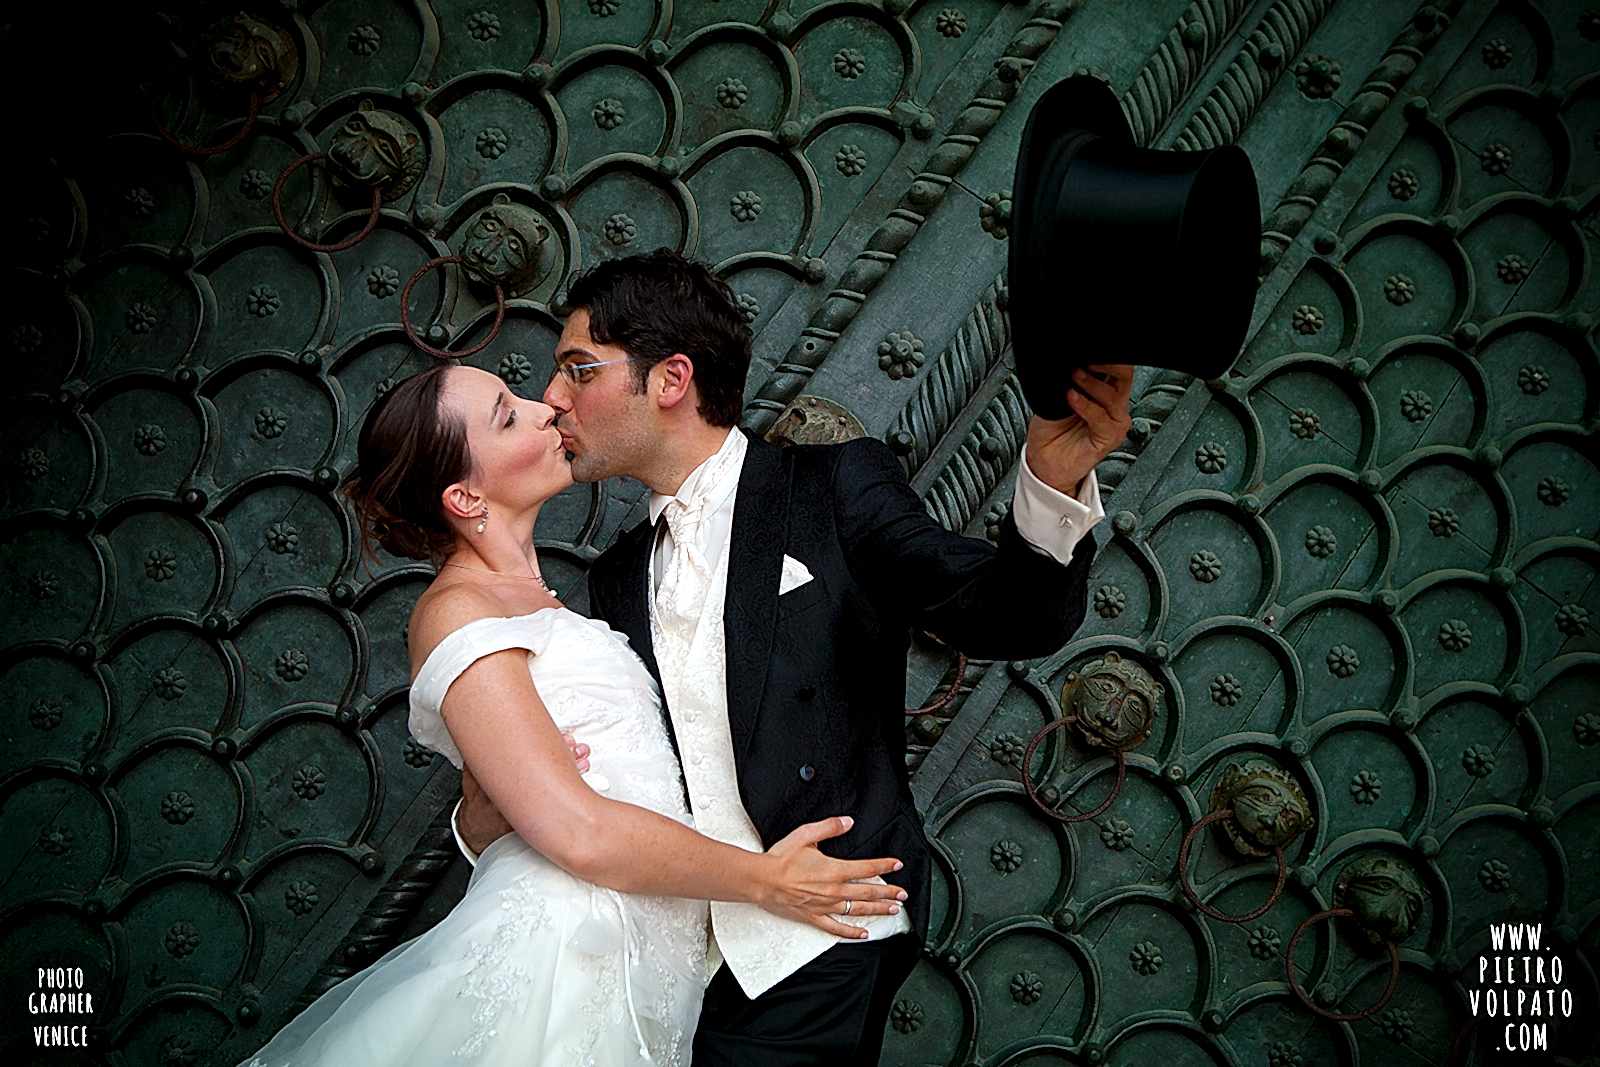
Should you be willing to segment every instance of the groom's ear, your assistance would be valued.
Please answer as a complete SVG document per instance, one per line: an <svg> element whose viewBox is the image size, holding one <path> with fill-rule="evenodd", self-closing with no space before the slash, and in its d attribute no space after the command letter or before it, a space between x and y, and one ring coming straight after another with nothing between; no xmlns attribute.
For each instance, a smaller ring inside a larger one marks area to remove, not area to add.
<svg viewBox="0 0 1600 1067"><path fill-rule="evenodd" d="M659 407L672 408L683 402L693 385L694 369L692 360L684 353L674 353L654 366L650 375L649 390L654 394Z"/></svg>

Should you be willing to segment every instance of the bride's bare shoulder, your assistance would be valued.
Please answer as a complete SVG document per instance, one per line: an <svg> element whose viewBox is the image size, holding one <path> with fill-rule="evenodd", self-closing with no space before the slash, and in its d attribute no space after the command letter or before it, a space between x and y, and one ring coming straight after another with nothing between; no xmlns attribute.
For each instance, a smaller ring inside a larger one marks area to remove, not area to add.
<svg viewBox="0 0 1600 1067"><path fill-rule="evenodd" d="M408 624L408 650L413 676L440 641L457 629L477 619L505 615L500 599L491 592L467 582L453 583L435 581L420 596L412 611Z"/></svg>

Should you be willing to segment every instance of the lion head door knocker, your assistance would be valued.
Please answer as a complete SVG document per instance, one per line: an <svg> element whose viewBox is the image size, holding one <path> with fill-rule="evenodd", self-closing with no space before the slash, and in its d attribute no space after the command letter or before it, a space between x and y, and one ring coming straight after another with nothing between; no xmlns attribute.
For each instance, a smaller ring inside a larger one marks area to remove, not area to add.
<svg viewBox="0 0 1600 1067"><path fill-rule="evenodd" d="M418 349L439 358L460 358L477 353L494 341L503 323L507 296L517 296L535 289L548 271L546 256L550 227L535 210L512 201L508 194L500 193L476 215L465 230L460 254L429 259L409 278L401 294L401 324L407 336ZM496 303L496 314L488 334L473 346L456 351L442 350L423 341L416 333L409 319L409 295L415 283L431 270L450 263L458 264L468 282L483 288L492 288Z"/></svg>
<svg viewBox="0 0 1600 1067"><path fill-rule="evenodd" d="M1178 881L1186 897L1198 911L1222 922L1243 923L1261 917L1280 897L1288 872L1282 848L1315 823L1306 797L1297 782L1284 770L1264 760L1250 760L1225 767L1212 792L1209 813L1197 821L1184 836L1178 856ZM1237 854L1251 858L1275 857L1277 874L1273 890L1258 908L1239 916L1229 915L1202 901L1190 883L1188 865L1191 848L1206 826L1218 823L1222 836Z"/></svg>
<svg viewBox="0 0 1600 1067"><path fill-rule="evenodd" d="M312 251L331 253L349 249L370 234L378 222L382 203L398 200L415 186L423 170L425 154L417 131L396 113L376 108L370 100L363 100L334 132L327 152L306 154L287 165L274 184L271 200L273 214L281 230L298 245ZM328 163L336 188L363 191L371 202L366 223L360 231L338 243L317 244L296 233L288 221L281 202L288 177L304 165L320 161Z"/></svg>
<svg viewBox="0 0 1600 1067"><path fill-rule="evenodd" d="M293 37L287 29L272 25L242 11L211 24L201 35L199 48L208 80L221 89L247 95L247 115L239 130L222 143L209 146L196 146L182 142L162 124L157 124L158 131L165 141L189 155L210 156L226 152L240 143L253 129L261 106L274 99L296 80L300 71L300 61Z"/></svg>
<svg viewBox="0 0 1600 1067"><path fill-rule="evenodd" d="M1284 953L1287 982L1297 997L1312 1012L1334 1021L1355 1021L1375 1014L1387 1004L1398 986L1400 967L1398 943L1408 937L1421 918L1425 897L1421 883L1410 867L1395 857L1382 853L1374 853L1348 862L1338 873L1333 889L1333 908L1308 916L1293 932ZM1389 977L1384 989L1372 1006L1353 1012L1335 1013L1318 1006L1296 982L1293 960L1297 942L1313 924L1336 918L1354 918L1368 947L1385 949L1389 957Z"/></svg>
<svg viewBox="0 0 1600 1067"><path fill-rule="evenodd" d="M1042 812L1065 823L1093 819L1108 809L1119 794L1126 776L1126 752L1141 743L1152 731L1155 712L1166 690L1143 668L1113 650L1068 675L1061 697L1063 716L1046 724L1030 739L1022 759L1022 779L1025 791ZM1035 750L1049 732L1068 727L1086 748L1111 750L1116 756L1116 779L1106 798L1091 811L1067 816L1056 810L1053 786L1036 792L1028 770Z"/></svg>
<svg viewBox="0 0 1600 1067"><path fill-rule="evenodd" d="M550 234L549 226L533 209L513 202L507 194L500 194L477 215L466 229L460 259L462 269L469 281L487 288L502 289L507 295L515 297L536 287L544 273L545 246Z"/></svg>
<svg viewBox="0 0 1600 1067"><path fill-rule="evenodd" d="M797 444L837 444L865 436L865 430L862 424L850 411L834 401L819 396L801 395L789 404L765 435L767 440L780 445Z"/></svg>

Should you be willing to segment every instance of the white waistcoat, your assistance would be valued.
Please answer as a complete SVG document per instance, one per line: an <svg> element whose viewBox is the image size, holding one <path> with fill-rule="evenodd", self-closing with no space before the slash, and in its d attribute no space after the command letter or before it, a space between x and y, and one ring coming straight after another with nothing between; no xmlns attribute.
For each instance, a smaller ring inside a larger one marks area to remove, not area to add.
<svg viewBox="0 0 1600 1067"><path fill-rule="evenodd" d="M754 852L765 852L759 834L743 805L738 786L726 691L726 651L723 622L730 544L717 560L693 633L683 632L688 626L663 626L656 607L654 561L650 566L649 597L651 633L663 691L682 762L695 828L707 837ZM713 974L724 959L747 997L753 999L833 946L847 941L806 923L781 918L753 904L712 901L710 907L712 937L708 973ZM904 910L898 915L839 919L844 923L872 930L874 938L911 928Z"/></svg>

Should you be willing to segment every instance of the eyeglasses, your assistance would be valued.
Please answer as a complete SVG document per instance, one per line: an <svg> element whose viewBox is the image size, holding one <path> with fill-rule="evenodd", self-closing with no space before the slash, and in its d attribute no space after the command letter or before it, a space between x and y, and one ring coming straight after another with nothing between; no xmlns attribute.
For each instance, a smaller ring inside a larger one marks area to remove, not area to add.
<svg viewBox="0 0 1600 1067"><path fill-rule="evenodd" d="M592 379L592 371L596 368L610 364L625 362L632 357L625 356L612 359L582 363L568 363L557 366L552 374L558 373L564 376L570 384L576 385L584 383Z"/></svg>

